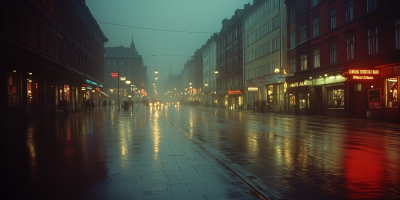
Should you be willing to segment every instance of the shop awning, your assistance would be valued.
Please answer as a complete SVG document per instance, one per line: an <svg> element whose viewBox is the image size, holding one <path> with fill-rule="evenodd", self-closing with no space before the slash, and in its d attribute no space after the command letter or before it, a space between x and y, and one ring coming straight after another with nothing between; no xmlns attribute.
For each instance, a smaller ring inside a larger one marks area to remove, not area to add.
<svg viewBox="0 0 400 200"><path fill-rule="evenodd" d="M106 98L108 98L111 97L104 92L99 90L99 92Z"/></svg>

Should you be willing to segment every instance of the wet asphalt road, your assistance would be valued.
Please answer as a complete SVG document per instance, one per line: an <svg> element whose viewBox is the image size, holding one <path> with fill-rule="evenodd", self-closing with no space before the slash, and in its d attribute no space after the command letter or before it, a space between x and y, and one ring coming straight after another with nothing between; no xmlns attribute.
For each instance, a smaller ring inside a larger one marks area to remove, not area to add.
<svg viewBox="0 0 400 200"><path fill-rule="evenodd" d="M242 173L251 177L263 190L268 192L277 199L377 199L400 199L400 124L387 123L379 121L346 118L342 119L313 116L313 117L253 113L249 111L240 112L218 109L198 107L167 107L160 110L175 124L212 151L215 156L231 165L238 165Z"/></svg>
<svg viewBox="0 0 400 200"><path fill-rule="evenodd" d="M63 117L25 122L8 123L6 134L1 135L2 177L7 186L2 188L4 192L16 198L25 197L32 199L261 199L251 187L264 196L273 199L400 199L400 124L354 119L341 119L321 117L302 117L254 113L250 111L241 112L219 109L170 105L159 109L137 106L133 110L117 112L115 108L97 109L92 113L78 113Z"/></svg>

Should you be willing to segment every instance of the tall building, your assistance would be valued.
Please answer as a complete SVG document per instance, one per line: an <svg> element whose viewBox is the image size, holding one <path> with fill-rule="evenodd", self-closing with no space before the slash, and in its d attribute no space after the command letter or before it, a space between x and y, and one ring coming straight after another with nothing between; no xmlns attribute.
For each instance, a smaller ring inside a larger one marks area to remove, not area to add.
<svg viewBox="0 0 400 200"><path fill-rule="evenodd" d="M220 107L235 109L240 109L243 105L243 91L244 87L243 80L243 44L242 40L243 26L243 14L250 8L250 4L245 4L243 9L237 9L231 18L222 20L222 27L216 40L217 46L217 63L216 70L218 71L217 80L217 96L218 94L217 105Z"/></svg>
<svg viewBox="0 0 400 200"><path fill-rule="evenodd" d="M121 104L124 101L139 100L134 98L140 97L141 94L134 94L134 92L140 92L143 88L146 92L148 86L147 71L147 67L143 65L142 57L137 51L132 37L131 43L129 47L120 46L114 47L105 47L105 53L104 58L105 68L104 72L105 82L105 90L110 96L110 101L115 101L113 102L118 103L118 80L119 82L120 95L119 99ZM119 78L112 77L111 73L119 73ZM128 86L125 82L128 78L131 82ZM130 85L135 85L137 89L136 91L132 91L133 87Z"/></svg>
<svg viewBox="0 0 400 200"><path fill-rule="evenodd" d="M0 1L0 53L3 57L0 61L2 78L6 82L0 90L2 98L2 114L7 117L37 115L51 115L61 110L64 103L68 111L73 112L84 109L86 99L92 99L97 106L102 100L102 92L104 68L104 44L108 41L84 1L50 0L44 1L38 0Z"/></svg>
<svg viewBox="0 0 400 200"><path fill-rule="evenodd" d="M287 58L286 31L286 11L285 4L278 0L259 0L254 3L244 16L244 32L243 36L244 54L245 88L247 109L253 109L255 105L263 111L266 110L269 112L281 112L284 105L284 84L286 76L291 75L291 71L285 67Z"/></svg>
<svg viewBox="0 0 400 200"><path fill-rule="evenodd" d="M351 0L324 1L320 0L286 0L288 17L287 30L287 35L289 35L288 66L295 71L294 76L286 77L288 110L292 113L341 117L356 117L382 119L393 121L400 121L400 112L398 102L399 96L398 92L400 71L400 12L399 14L400 1L394 0L381 1L375 0L356 1Z"/></svg>
<svg viewBox="0 0 400 200"><path fill-rule="evenodd" d="M216 75L215 73L217 61L216 58L216 44L215 40L218 35L217 33L212 35L206 43L203 52L202 51L203 57L203 84L204 82L203 89L203 101L208 105L214 105L214 99L216 102L216 94L215 96L216 90Z"/></svg>

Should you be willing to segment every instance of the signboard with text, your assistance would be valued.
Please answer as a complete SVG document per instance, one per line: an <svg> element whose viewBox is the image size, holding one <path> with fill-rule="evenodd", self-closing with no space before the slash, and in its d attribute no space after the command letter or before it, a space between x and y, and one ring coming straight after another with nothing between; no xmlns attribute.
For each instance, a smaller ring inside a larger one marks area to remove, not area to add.
<svg viewBox="0 0 400 200"><path fill-rule="evenodd" d="M118 72L111 72L111 78L118 78Z"/></svg>
<svg viewBox="0 0 400 200"><path fill-rule="evenodd" d="M243 94L242 90L228 90L228 95L231 94Z"/></svg>
<svg viewBox="0 0 400 200"><path fill-rule="evenodd" d="M351 80L357 80L361 81L362 80L375 80L380 79L380 71L375 69L370 70L358 69L350 69L347 73L348 79Z"/></svg>
<svg viewBox="0 0 400 200"><path fill-rule="evenodd" d="M248 87L248 91L258 91L258 87Z"/></svg>

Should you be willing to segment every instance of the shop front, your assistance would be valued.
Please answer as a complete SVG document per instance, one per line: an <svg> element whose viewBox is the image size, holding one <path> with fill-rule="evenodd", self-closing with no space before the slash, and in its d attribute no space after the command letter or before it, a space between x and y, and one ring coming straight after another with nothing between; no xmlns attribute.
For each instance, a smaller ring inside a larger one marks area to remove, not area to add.
<svg viewBox="0 0 400 200"><path fill-rule="evenodd" d="M276 74L274 75L266 76L259 78L246 81L246 89L247 87L246 95L247 105L247 109L254 109L254 106L261 111L274 112L282 112L282 107L283 109L285 103L284 98L284 84L286 75L280 74Z"/></svg>
<svg viewBox="0 0 400 200"><path fill-rule="evenodd" d="M328 74L324 74L316 76L311 76L307 79L299 80L288 80L285 84L286 92L285 96L287 104L288 105L284 108L290 113L308 115L321 115L335 117L345 117L347 108L346 103L346 97L348 84L346 84L346 78L338 73L332 73Z"/></svg>
<svg viewBox="0 0 400 200"><path fill-rule="evenodd" d="M380 74L380 70L376 69L362 68L353 68L346 71L343 75L348 80L349 90L349 102L348 117L355 117L371 119L383 119L384 109L382 105L382 100L381 96L382 92L382 83Z"/></svg>
<svg viewBox="0 0 400 200"><path fill-rule="evenodd" d="M228 95L228 105L229 109L235 110L238 109L244 109L242 108L243 104L243 90L229 90L227 91Z"/></svg>
<svg viewBox="0 0 400 200"><path fill-rule="evenodd" d="M400 122L400 108L398 100L399 100L400 96L398 92L398 88L400 87L400 65L392 65L394 66L377 67L380 69L381 81L383 86L382 89L381 94L382 98L381 99L382 105L384 112L384 119L387 121Z"/></svg>

